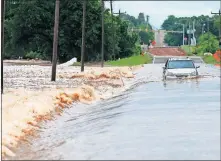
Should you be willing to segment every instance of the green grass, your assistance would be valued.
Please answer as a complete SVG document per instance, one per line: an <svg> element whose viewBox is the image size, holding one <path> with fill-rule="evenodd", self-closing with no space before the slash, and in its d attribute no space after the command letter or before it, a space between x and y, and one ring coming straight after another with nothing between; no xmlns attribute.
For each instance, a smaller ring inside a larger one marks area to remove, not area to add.
<svg viewBox="0 0 221 161"><path fill-rule="evenodd" d="M213 56L206 55L208 56L202 56L203 59L205 63L210 64L214 64L212 65L219 64L221 63L219 62L217 62Z"/></svg>
<svg viewBox="0 0 221 161"><path fill-rule="evenodd" d="M188 56L192 56L194 51L193 47L188 45L182 45L181 48L182 49L186 52Z"/></svg>
<svg viewBox="0 0 221 161"><path fill-rule="evenodd" d="M76 62L71 65L73 66L81 66L81 63L80 62Z"/></svg>
<svg viewBox="0 0 221 161"><path fill-rule="evenodd" d="M152 63L152 57L149 55L145 54L144 56L140 55L128 57L129 58L124 58L119 60L113 61L109 61L105 63L106 65L117 66L132 66L144 64Z"/></svg>
<svg viewBox="0 0 221 161"><path fill-rule="evenodd" d="M211 64L215 65L216 64L220 64L220 62L217 62L214 57L209 55L205 55L205 56L201 53L202 54L198 54L196 55L202 57L202 58L206 64ZM188 56L193 56L194 54L193 55L194 49L194 47L190 46L190 47L187 45L181 46L181 48L186 52Z"/></svg>

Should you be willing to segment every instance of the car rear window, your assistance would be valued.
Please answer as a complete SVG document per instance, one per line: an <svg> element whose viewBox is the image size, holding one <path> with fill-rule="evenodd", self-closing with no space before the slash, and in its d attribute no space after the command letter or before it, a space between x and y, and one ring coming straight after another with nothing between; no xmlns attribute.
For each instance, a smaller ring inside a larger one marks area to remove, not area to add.
<svg viewBox="0 0 221 161"><path fill-rule="evenodd" d="M184 68L195 68L194 64L192 60L171 60L173 61L169 61L167 65L168 70L169 69Z"/></svg>

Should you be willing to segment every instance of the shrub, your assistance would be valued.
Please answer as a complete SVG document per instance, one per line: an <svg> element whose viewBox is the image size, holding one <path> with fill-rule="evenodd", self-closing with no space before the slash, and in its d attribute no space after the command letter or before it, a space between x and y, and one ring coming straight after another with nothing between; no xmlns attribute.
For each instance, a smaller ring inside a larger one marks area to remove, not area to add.
<svg viewBox="0 0 221 161"><path fill-rule="evenodd" d="M26 53L24 57L27 59L34 59L38 58L39 59L45 59L45 58L42 54L37 52L32 51L27 53Z"/></svg>

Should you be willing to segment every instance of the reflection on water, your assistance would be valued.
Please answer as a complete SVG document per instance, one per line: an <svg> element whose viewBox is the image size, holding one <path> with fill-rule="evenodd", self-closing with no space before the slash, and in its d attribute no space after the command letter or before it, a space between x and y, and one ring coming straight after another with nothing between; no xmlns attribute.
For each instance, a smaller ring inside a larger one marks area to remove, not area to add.
<svg viewBox="0 0 221 161"><path fill-rule="evenodd" d="M16 159L220 159L220 78L214 79L190 80L184 80L161 82L153 82L140 85L129 90L122 95L95 105L87 106L82 105L77 108L68 109L68 113L53 122L50 122L45 125L46 129L40 133L41 137L34 139L32 145L24 145L18 150Z"/></svg>

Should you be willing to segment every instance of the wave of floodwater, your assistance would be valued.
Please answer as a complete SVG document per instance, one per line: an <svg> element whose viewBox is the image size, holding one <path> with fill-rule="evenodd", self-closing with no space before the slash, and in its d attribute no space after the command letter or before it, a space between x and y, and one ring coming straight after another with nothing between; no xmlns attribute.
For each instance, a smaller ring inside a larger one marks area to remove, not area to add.
<svg viewBox="0 0 221 161"><path fill-rule="evenodd" d="M182 80L176 80L163 82L158 79L161 75L152 75L149 73L153 73L162 68L149 68L145 67L136 74L138 78L136 83L130 84L130 88L116 97L91 105L78 105L78 109L73 104L73 108L67 109L62 117L58 117L55 121L49 122L44 125L39 138L32 139L32 145L23 144L17 151L17 155L14 159L220 159L220 76L217 75L220 69L207 67L206 71L201 70L202 73L210 72L209 76L200 79Z"/></svg>

